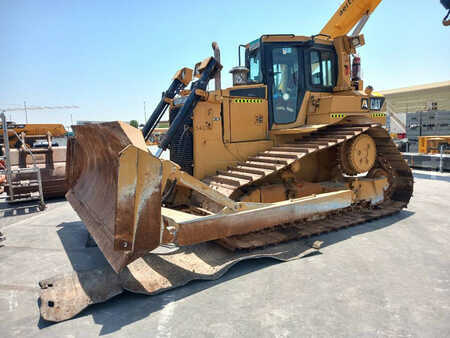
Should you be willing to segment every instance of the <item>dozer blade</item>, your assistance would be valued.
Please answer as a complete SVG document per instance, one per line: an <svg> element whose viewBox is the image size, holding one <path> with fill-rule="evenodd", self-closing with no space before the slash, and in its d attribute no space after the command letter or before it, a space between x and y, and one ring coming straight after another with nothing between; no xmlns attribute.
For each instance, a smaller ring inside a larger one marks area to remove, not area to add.
<svg viewBox="0 0 450 338"><path fill-rule="evenodd" d="M116 272L141 255L157 247L160 242L161 218L161 184L162 166L160 161L148 152L142 133L137 129L121 122L111 122L107 123L74 126L75 137L69 141L67 159L68 200L83 222L110 264Z"/></svg>

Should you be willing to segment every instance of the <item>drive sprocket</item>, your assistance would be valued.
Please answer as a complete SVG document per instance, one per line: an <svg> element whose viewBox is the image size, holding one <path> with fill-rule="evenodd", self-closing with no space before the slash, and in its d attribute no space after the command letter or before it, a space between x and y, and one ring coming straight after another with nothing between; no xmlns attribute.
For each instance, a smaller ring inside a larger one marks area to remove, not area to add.
<svg viewBox="0 0 450 338"><path fill-rule="evenodd" d="M362 134L344 143L340 149L340 161L342 169L345 174L353 176L358 174L367 172L374 166L376 158L376 147L375 142L372 137L366 134Z"/></svg>

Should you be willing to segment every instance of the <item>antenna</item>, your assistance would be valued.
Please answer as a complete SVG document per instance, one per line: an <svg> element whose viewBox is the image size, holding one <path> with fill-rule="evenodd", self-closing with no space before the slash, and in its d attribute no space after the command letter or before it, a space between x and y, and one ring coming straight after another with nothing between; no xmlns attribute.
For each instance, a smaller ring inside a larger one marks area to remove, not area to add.
<svg viewBox="0 0 450 338"><path fill-rule="evenodd" d="M28 121L27 110L26 101L24 101L24 108L25 112L26 122L28 125Z"/></svg>
<svg viewBox="0 0 450 338"><path fill-rule="evenodd" d="M147 120L146 111L146 101L144 101L144 120L145 124Z"/></svg>

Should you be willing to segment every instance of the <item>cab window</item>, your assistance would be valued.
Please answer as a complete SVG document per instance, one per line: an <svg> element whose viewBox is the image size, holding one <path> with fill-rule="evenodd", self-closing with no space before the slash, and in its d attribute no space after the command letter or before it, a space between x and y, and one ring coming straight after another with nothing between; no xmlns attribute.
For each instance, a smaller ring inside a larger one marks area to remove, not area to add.
<svg viewBox="0 0 450 338"><path fill-rule="evenodd" d="M319 87L332 87L335 85L334 80L334 74L333 57L331 52L327 51L322 51L314 50L310 52L311 72L311 85Z"/></svg>
<svg viewBox="0 0 450 338"><path fill-rule="evenodd" d="M262 83L261 61L260 55L260 51L261 50L257 49L253 51L249 54L248 62L249 62L248 68L249 66L249 71L248 82L251 83Z"/></svg>
<svg viewBox="0 0 450 338"><path fill-rule="evenodd" d="M321 83L321 78L320 59L320 55L318 51L312 51L311 54L311 68L312 84L315 85L320 85Z"/></svg>

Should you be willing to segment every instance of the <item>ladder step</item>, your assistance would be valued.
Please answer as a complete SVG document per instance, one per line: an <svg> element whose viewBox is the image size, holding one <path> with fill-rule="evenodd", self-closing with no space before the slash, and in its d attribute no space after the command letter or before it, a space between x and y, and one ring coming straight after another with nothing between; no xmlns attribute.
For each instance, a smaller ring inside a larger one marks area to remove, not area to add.
<svg viewBox="0 0 450 338"><path fill-rule="evenodd" d="M35 183L39 183L39 180L35 179L18 179L14 181L12 181L12 184L19 184L23 183L28 184Z"/></svg>
<svg viewBox="0 0 450 338"><path fill-rule="evenodd" d="M51 149L47 148L31 148L30 150L32 154L49 153L51 152Z"/></svg>
<svg viewBox="0 0 450 338"><path fill-rule="evenodd" d="M7 202L10 203L16 203L29 201L40 200L40 197L38 196L31 196L33 197L21 198L7 199Z"/></svg>
<svg viewBox="0 0 450 338"><path fill-rule="evenodd" d="M11 169L11 172L15 174L18 173L37 173L39 170L39 168L19 168L15 169Z"/></svg>
<svg viewBox="0 0 450 338"><path fill-rule="evenodd" d="M27 187L35 187L39 186L39 184L38 182L32 183L22 183L14 182L10 185L14 188ZM6 186L9 186L9 184L6 184Z"/></svg>

